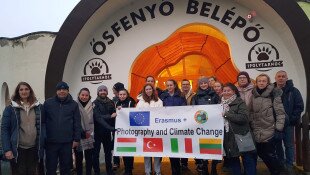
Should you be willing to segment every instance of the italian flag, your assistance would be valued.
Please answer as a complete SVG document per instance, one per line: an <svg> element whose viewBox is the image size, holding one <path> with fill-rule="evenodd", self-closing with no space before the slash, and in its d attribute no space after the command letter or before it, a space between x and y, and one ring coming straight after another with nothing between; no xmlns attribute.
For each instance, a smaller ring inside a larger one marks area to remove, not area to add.
<svg viewBox="0 0 310 175"><path fill-rule="evenodd" d="M119 145L120 146L116 147L116 151L119 152L136 152L136 148L135 143L136 145L137 139L135 138L117 138L117 143L118 141Z"/></svg>
<svg viewBox="0 0 310 175"><path fill-rule="evenodd" d="M185 138L184 141L184 145L185 153L193 153L192 140L191 138ZM179 143L178 138L172 138L170 139L171 147L171 152L174 153L178 153L179 151Z"/></svg>
<svg viewBox="0 0 310 175"><path fill-rule="evenodd" d="M200 153L203 154L222 154L222 139L199 139L199 143Z"/></svg>

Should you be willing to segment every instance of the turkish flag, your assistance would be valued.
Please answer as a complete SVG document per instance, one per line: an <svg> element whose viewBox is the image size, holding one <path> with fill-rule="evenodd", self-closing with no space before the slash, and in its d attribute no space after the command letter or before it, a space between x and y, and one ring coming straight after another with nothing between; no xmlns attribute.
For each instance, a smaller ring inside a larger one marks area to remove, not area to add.
<svg viewBox="0 0 310 175"><path fill-rule="evenodd" d="M162 138L144 138L143 141L143 152L163 152L163 142Z"/></svg>

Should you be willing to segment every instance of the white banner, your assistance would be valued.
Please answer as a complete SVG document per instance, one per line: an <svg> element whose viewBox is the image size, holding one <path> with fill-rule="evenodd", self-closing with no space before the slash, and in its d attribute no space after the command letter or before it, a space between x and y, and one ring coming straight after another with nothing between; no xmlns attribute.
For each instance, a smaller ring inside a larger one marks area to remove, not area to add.
<svg viewBox="0 0 310 175"><path fill-rule="evenodd" d="M223 128L223 119L222 115L223 109L222 105L199 105L197 106L185 106L171 107L149 108L123 108L117 112L116 123L117 132L115 132L114 155L117 156L137 156L160 157L200 158L205 159L222 160L223 138L224 131Z"/></svg>

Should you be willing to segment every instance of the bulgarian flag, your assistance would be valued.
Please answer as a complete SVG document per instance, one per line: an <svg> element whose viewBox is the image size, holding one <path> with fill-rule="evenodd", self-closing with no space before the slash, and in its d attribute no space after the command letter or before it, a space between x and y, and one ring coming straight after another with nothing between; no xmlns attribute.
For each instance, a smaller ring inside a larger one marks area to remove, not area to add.
<svg viewBox="0 0 310 175"><path fill-rule="evenodd" d="M199 143L200 153L203 154L222 154L222 139L199 139Z"/></svg>
<svg viewBox="0 0 310 175"><path fill-rule="evenodd" d="M136 152L136 148L135 143L136 145L137 139L135 138L117 138L117 143L118 141L119 145L116 149L117 152Z"/></svg>

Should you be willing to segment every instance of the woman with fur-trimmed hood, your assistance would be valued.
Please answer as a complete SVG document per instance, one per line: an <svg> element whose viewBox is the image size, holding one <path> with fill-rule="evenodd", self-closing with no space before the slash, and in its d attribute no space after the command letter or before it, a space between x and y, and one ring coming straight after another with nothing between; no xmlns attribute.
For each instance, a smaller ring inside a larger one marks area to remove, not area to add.
<svg viewBox="0 0 310 175"><path fill-rule="evenodd" d="M273 86L270 82L270 77L266 74L260 74L256 79L256 85L253 90L252 104L250 106L250 123L253 133L257 148L257 154L261 157L271 173L272 174L279 174L283 167L283 166L276 156L275 141L282 138L282 131L284 127L285 117L285 113L281 98L282 90L278 88Z"/></svg>

